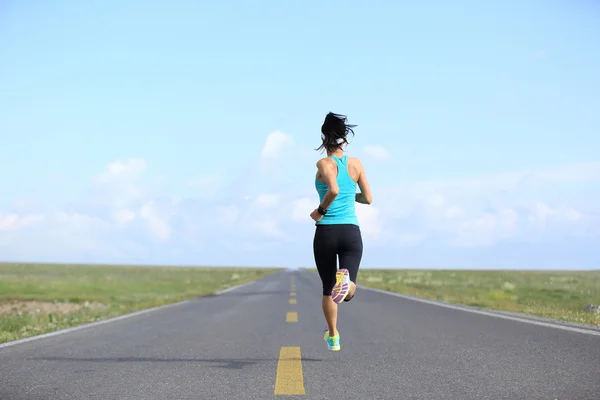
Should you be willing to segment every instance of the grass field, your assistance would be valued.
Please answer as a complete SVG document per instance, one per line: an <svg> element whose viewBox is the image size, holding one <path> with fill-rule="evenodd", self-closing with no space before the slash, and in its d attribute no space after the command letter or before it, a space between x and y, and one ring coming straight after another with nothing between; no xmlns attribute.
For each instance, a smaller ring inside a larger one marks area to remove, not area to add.
<svg viewBox="0 0 600 400"><path fill-rule="evenodd" d="M277 269L162 267L70 265L0 263L0 343L120 315L138 310L171 303L204 295L266 276L279 270Z"/></svg>
<svg viewBox="0 0 600 400"><path fill-rule="evenodd" d="M600 271L569 272L525 271L407 270L385 270L363 269L359 272L358 283L366 286L431 299L484 308L515 312L572 322L600 326L600 314L585 312L584 307L588 304L600 305Z"/></svg>

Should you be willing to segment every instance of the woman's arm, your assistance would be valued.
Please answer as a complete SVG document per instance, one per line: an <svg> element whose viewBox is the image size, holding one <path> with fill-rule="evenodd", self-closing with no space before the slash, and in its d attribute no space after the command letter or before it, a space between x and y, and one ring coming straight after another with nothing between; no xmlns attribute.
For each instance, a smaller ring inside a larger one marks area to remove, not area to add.
<svg viewBox="0 0 600 400"><path fill-rule="evenodd" d="M323 218L323 214L318 209L323 209L326 213L327 208L331 205L339 193L339 188L336 177L337 173L336 169L328 159L322 159L317 162L318 170L323 179L324 183L328 185L328 190L325 195L322 202L317 209L314 210L310 215L312 219L318 222Z"/></svg>
<svg viewBox="0 0 600 400"><path fill-rule="evenodd" d="M337 175L336 169L331 162L327 159L322 159L317 162L317 167L319 172L323 178L324 183L328 186L328 191L327 191L321 204L320 205L323 209L327 209L333 202L339 193L339 188L336 177Z"/></svg>
<svg viewBox="0 0 600 400"><path fill-rule="evenodd" d="M355 198L356 202L364 204L372 204L372 196L369 183L367 179L365 170L361 162L357 159L359 170L359 178L357 182L359 186L361 192L356 194Z"/></svg>

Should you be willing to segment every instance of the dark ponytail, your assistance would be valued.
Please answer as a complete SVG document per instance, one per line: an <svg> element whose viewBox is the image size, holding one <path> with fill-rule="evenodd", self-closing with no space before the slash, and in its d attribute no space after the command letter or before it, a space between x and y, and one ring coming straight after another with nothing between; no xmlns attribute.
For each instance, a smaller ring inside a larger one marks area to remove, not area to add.
<svg viewBox="0 0 600 400"><path fill-rule="evenodd" d="M347 118L346 116L329 112L326 116L323 124L321 128L323 143L315 150L321 150L325 149L329 152L333 152L340 148L344 143L348 144L347 137L350 132L354 137L354 132L352 128L357 126L346 124Z"/></svg>

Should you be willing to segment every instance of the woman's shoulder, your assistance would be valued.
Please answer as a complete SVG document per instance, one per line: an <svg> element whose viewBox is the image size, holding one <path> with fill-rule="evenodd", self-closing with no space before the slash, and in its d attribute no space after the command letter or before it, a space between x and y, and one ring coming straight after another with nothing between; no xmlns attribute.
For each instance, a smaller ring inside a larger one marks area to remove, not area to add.
<svg viewBox="0 0 600 400"><path fill-rule="evenodd" d="M335 164L334 160L330 157L323 157L316 162L316 167L319 168L320 166L324 166L332 163Z"/></svg>
<svg viewBox="0 0 600 400"><path fill-rule="evenodd" d="M348 159L348 164L358 168L360 169L364 168L363 167L361 160L357 157L352 157L348 156L347 161Z"/></svg>

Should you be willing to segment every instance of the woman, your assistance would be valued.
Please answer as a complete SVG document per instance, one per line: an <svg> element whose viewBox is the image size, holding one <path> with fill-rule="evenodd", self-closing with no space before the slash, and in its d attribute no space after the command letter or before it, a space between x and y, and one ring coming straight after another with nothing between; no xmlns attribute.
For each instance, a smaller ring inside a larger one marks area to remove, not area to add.
<svg viewBox="0 0 600 400"><path fill-rule="evenodd" d="M363 248L361 233L355 211L355 202L371 205L372 199L370 189L363 166L358 158L348 158L342 149L348 144L347 137L349 132L354 135L352 128L356 126L346 124L346 116L336 114L329 112L321 128L322 145L316 150L325 150L328 157L318 160L315 186L320 198L320 205L310 215L316 222L316 229L313 244L315 262L322 282L323 294L322 302L323 312L328 325L328 331L324 334L330 351L340 351L340 335L336 328L338 304L344 301L350 301L355 295L357 274L362 256ZM356 192L357 183L361 192ZM338 256L340 269L337 269Z"/></svg>

